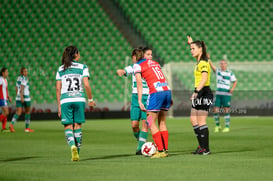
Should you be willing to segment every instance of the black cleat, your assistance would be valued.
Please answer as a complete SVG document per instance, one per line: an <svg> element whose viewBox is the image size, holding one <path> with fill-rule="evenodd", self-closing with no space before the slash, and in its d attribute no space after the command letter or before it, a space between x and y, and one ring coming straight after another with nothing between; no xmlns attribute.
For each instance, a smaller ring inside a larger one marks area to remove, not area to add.
<svg viewBox="0 0 273 181"><path fill-rule="evenodd" d="M200 155L207 155L211 154L209 150L202 148L201 147L201 151L200 149L198 153Z"/></svg>
<svg viewBox="0 0 273 181"><path fill-rule="evenodd" d="M202 149L199 145L196 150L190 153L195 155L200 153L198 152L202 150Z"/></svg>
<svg viewBox="0 0 273 181"><path fill-rule="evenodd" d="M142 155L142 154L141 150L137 151L136 150L136 155Z"/></svg>

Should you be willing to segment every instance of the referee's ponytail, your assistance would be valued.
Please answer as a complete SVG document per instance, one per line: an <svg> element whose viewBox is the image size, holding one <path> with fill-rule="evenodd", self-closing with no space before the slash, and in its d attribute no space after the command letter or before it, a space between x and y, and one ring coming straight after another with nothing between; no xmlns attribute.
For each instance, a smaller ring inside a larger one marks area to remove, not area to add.
<svg viewBox="0 0 273 181"><path fill-rule="evenodd" d="M207 53L206 46L204 41L197 40L195 41L194 41L190 44L197 44L195 45L199 48L202 48L202 54L200 59L203 60L209 60L209 55Z"/></svg>

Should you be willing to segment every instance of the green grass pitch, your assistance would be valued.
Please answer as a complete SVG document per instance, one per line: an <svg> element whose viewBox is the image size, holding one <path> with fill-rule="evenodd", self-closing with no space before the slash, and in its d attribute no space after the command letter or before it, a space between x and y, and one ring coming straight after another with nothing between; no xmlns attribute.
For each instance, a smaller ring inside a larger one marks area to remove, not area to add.
<svg viewBox="0 0 273 181"><path fill-rule="evenodd" d="M231 133L213 133L214 123L210 116L208 123L210 130L210 145L212 154L208 156L192 155L189 153L197 147L197 142L190 123L189 118L182 118L168 119L167 123L169 131L169 149L170 155L168 158L156 159L135 155L136 141L132 135L130 121L126 119L104 120L88 120L83 126L83 142L80 154L80 162L72 162L69 148L65 140L63 128L59 121L33 121L30 126L37 131L33 133L24 133L24 122L18 122L15 126L16 133L0 133L0 180L3 181L13 180L17 181L52 180L56 181L83 180L101 180L105 181L110 180L125 180L129 181L138 180L158 181L159 180L186 180L233 181L272 180L273 176L272 170L273 166L273 130L272 132L273 121L272 117L232 117L231 128ZM149 134L149 141L151 141L151 135ZM223 124L223 117L221 121Z"/></svg>

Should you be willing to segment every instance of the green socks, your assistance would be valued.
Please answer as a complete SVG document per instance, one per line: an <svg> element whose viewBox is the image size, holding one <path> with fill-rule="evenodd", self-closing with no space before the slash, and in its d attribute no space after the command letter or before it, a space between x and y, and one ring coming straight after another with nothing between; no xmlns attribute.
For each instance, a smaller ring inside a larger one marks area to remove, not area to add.
<svg viewBox="0 0 273 181"><path fill-rule="evenodd" d="M139 137L140 131L136 132L133 132L134 137L138 140L139 140Z"/></svg>
<svg viewBox="0 0 273 181"><path fill-rule="evenodd" d="M216 126L220 126L219 113L214 113L214 118Z"/></svg>
<svg viewBox="0 0 273 181"><path fill-rule="evenodd" d="M229 128L230 124L230 113L226 113L224 116L226 129L227 128Z"/></svg>
<svg viewBox="0 0 273 181"><path fill-rule="evenodd" d="M17 121L19 117L19 115L15 114L14 115L12 119L11 124L14 125Z"/></svg>
<svg viewBox="0 0 273 181"><path fill-rule="evenodd" d="M142 145L146 142L148 136L148 132L146 132L140 131L138 142L137 151L141 150Z"/></svg>
<svg viewBox="0 0 273 181"><path fill-rule="evenodd" d="M78 154L80 152L80 148L82 141L82 129L81 128L79 129L75 129L74 132L74 137L76 144L76 145L78 149Z"/></svg>
<svg viewBox="0 0 273 181"><path fill-rule="evenodd" d="M72 129L66 129L65 132L66 139L68 144L70 147L74 145L75 145L75 141L73 131Z"/></svg>
<svg viewBox="0 0 273 181"><path fill-rule="evenodd" d="M30 114L25 114L25 128L29 128L30 122Z"/></svg>

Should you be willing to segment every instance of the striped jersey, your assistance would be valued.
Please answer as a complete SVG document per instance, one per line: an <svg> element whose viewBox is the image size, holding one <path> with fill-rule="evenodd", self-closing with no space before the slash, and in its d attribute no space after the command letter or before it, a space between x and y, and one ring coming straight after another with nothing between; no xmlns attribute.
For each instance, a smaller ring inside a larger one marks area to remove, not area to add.
<svg viewBox="0 0 273 181"><path fill-rule="evenodd" d="M216 94L221 95L232 95L229 92L231 87L231 83L236 81L237 80L235 76L231 70L222 71L221 69L217 68L215 74L216 72L216 81L217 87Z"/></svg>
<svg viewBox="0 0 273 181"><path fill-rule="evenodd" d="M22 84L24 87L23 93L24 99L24 101L31 101L29 87L29 83L27 77L26 77L22 75L21 75L17 78L16 87L17 87L17 91L16 100L19 100L20 102L21 98L20 94L21 88Z"/></svg>
<svg viewBox="0 0 273 181"><path fill-rule="evenodd" d="M144 58L136 63L133 68L134 70L134 74L139 73L141 73L141 75L146 81L148 85L150 94L157 92L166 91L170 90L170 87L169 87L164 75L162 72L160 65L156 62L152 60L146 59Z"/></svg>
<svg viewBox="0 0 273 181"><path fill-rule="evenodd" d="M9 99L8 98L8 83L6 79L1 76L0 77L0 99L5 100Z"/></svg>
<svg viewBox="0 0 273 181"><path fill-rule="evenodd" d="M126 72L125 76L132 75L132 92L133 94L137 94L137 84L134 72L133 67L134 64L131 65L126 67L125 68L125 72ZM143 89L142 94L149 94L149 89L147 84L145 80L143 79L142 78Z"/></svg>
<svg viewBox="0 0 273 181"><path fill-rule="evenodd" d="M85 93L83 87L83 78L85 77L89 77L89 73L88 68L86 65L76 62L73 62L71 66L67 69L64 72L64 65L60 66L56 74L56 81L61 81L62 84L61 89L61 93L60 102L61 104L71 102L85 102Z"/></svg>

